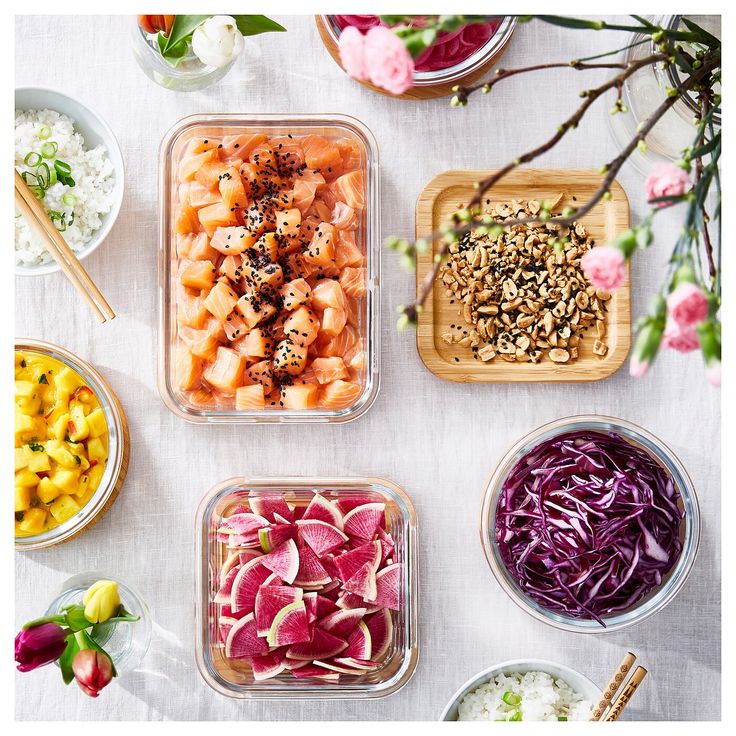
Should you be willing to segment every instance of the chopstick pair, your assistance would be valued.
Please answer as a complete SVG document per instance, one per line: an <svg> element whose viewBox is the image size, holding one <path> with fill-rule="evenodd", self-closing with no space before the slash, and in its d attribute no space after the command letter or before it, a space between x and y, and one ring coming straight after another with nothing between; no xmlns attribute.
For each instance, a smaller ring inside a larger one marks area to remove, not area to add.
<svg viewBox="0 0 736 736"><path fill-rule="evenodd" d="M15 169L15 198L16 206L27 222L43 240L46 248L101 322L114 319L115 313L48 216L42 205L23 179L19 172Z"/></svg>
<svg viewBox="0 0 736 736"><path fill-rule="evenodd" d="M645 667L637 666L632 675L616 698L616 695L634 664L637 656L630 652L626 653L604 691L599 702L592 712L591 721L613 721L617 720L647 674Z"/></svg>

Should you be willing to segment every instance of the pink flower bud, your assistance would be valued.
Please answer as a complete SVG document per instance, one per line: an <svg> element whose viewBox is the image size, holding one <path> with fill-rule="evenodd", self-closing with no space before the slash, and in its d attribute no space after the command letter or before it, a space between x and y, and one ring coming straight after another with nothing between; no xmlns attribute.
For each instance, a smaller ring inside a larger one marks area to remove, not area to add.
<svg viewBox="0 0 736 736"><path fill-rule="evenodd" d="M707 381L713 386L717 388L721 388L721 363L718 359L717 361L713 361L706 366L705 372Z"/></svg>
<svg viewBox="0 0 736 736"><path fill-rule="evenodd" d="M383 26L375 26L368 31L365 37L365 66L370 82L396 95L406 92L413 84L414 61L402 40L388 28Z"/></svg>
<svg viewBox="0 0 736 736"><path fill-rule="evenodd" d="M68 632L56 623L48 622L22 630L15 636L15 659L17 663L17 669L22 672L26 672L54 661L58 659L64 651L67 645L66 638Z"/></svg>
<svg viewBox="0 0 736 736"><path fill-rule="evenodd" d="M631 376L637 378L644 376L648 371L651 363L647 360L641 360L634 356L630 359L629 371Z"/></svg>
<svg viewBox="0 0 736 736"><path fill-rule="evenodd" d="M602 289L606 291L614 291L622 285L626 278L626 259L621 250L612 246L600 246L591 248L583 257L581 263L582 268L591 285L598 289Z"/></svg>
<svg viewBox="0 0 736 736"><path fill-rule="evenodd" d="M671 318L683 328L692 327L706 319L708 315L708 299L701 289L696 284L689 282L683 282L667 298L668 311Z"/></svg>
<svg viewBox="0 0 736 736"><path fill-rule="evenodd" d="M679 196L683 194L687 186L692 183L687 173L679 167L670 163L661 163L655 166L650 176L647 179L645 185L646 196L648 201L659 197L668 196ZM667 202L660 202L653 205L658 208L666 206Z"/></svg>
<svg viewBox="0 0 736 736"><path fill-rule="evenodd" d="M72 663L72 669L78 684L84 693L92 697L97 697L100 691L111 682L113 675L112 663L109 657L105 654L92 649L83 649L76 654Z"/></svg>
<svg viewBox="0 0 736 736"><path fill-rule="evenodd" d="M338 46L342 66L347 74L356 80L363 81L367 79L365 59L365 36L355 27L349 26L341 32L339 39Z"/></svg>
<svg viewBox="0 0 736 736"><path fill-rule="evenodd" d="M667 322L663 336L663 346L685 353L698 349L700 345L697 334L693 326L684 327L677 322L670 316Z"/></svg>

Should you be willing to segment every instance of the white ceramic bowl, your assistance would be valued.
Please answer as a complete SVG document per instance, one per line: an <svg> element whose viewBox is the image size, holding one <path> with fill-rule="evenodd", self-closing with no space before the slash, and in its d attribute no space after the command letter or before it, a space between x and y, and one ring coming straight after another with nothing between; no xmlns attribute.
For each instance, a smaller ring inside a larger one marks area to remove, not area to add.
<svg viewBox="0 0 736 736"><path fill-rule="evenodd" d="M15 109L25 110L32 109L50 109L66 115L73 120L75 129L82 134L86 148L93 148L98 145L104 145L114 170L113 202L110 211L102 216L102 224L84 248L75 254L80 260L86 257L98 247L109 233L118 215L122 203L124 188L124 163L118 142L112 130L102 118L76 100L60 92L46 88L24 87L15 89ZM16 266L16 275L31 276L47 274L60 270L55 261L37 266Z"/></svg>
<svg viewBox="0 0 736 736"><path fill-rule="evenodd" d="M457 721L459 704L465 696L499 674L524 673L534 671L547 672L555 678L559 678L563 680L574 690L581 694L594 705L601 695L601 690L589 679L572 668L549 661L532 659L528 660L518 660L507 661L490 667L477 674L467 681L453 696L440 716L440 721Z"/></svg>

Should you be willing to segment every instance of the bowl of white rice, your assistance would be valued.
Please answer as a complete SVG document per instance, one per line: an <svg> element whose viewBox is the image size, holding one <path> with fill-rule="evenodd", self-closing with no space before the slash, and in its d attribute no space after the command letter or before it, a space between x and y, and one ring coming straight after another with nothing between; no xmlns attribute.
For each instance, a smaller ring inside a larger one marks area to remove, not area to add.
<svg viewBox="0 0 736 736"><path fill-rule="evenodd" d="M589 720L592 709L600 697L601 691L591 680L569 667L545 660L513 660L494 665L479 673L465 683L454 695L442 713L440 720L445 721L584 721Z"/></svg>
<svg viewBox="0 0 736 736"><path fill-rule="evenodd" d="M119 213L124 192L124 165L119 145L113 132L103 119L73 98L51 89L25 87L15 89L15 166L39 199L77 258L83 259L95 250L109 233ZM15 212L15 254L16 274L24 276L46 274L60 270L39 237L20 214Z"/></svg>

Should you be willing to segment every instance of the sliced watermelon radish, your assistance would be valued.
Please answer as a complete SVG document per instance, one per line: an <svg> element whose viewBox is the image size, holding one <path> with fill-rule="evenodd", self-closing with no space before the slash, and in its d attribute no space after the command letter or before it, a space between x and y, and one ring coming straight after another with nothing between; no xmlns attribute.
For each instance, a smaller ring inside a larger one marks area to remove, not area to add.
<svg viewBox="0 0 736 736"><path fill-rule="evenodd" d="M368 603L385 608L390 608L394 610L400 610L400 589L402 570L402 563L395 563L379 571L376 575L376 585L377 593L373 598L367 599Z"/></svg>
<svg viewBox="0 0 736 736"><path fill-rule="evenodd" d="M303 596L303 589L282 585L265 585L258 590L255 602L255 613L258 635L264 637L268 636L273 622L276 616L283 608L292 603L302 600Z"/></svg>
<svg viewBox="0 0 736 736"><path fill-rule="evenodd" d="M254 611L255 601L258 590L267 578L271 575L272 571L263 565L263 557L258 557L251 560L241 567L233 582L230 605L233 612L246 611L250 613Z"/></svg>
<svg viewBox="0 0 736 736"><path fill-rule="evenodd" d="M315 494L306 508L301 518L303 520L321 520L341 530L343 527L343 515L333 503L319 494Z"/></svg>
<svg viewBox="0 0 736 736"><path fill-rule="evenodd" d="M393 557L395 550L395 542L389 533L380 527L377 531L377 538L380 542L382 547L382 552L381 565L385 564L388 558Z"/></svg>
<svg viewBox="0 0 736 736"><path fill-rule="evenodd" d="M380 541L374 541L366 543L337 557L334 560L339 576L342 581L350 580L366 563L371 563L374 570L377 570L381 561L382 549Z"/></svg>
<svg viewBox="0 0 736 736"><path fill-rule="evenodd" d="M345 639L359 624L366 612L366 608L355 608L353 609L340 609L319 620L318 625L326 631Z"/></svg>
<svg viewBox="0 0 736 736"><path fill-rule="evenodd" d="M366 563L348 580L343 583L344 590L360 597L364 600L373 601L377 593L377 581L376 566L373 560Z"/></svg>
<svg viewBox="0 0 736 736"><path fill-rule="evenodd" d="M289 521L293 521L293 512L292 508L281 495L253 495L248 499L253 512L264 517L271 522L275 521L274 516L276 514Z"/></svg>
<svg viewBox="0 0 736 736"><path fill-rule="evenodd" d="M371 658L372 649L371 634L366 624L361 620L357 627L347 636L347 646L341 654L342 657L349 657L367 660Z"/></svg>
<svg viewBox="0 0 736 736"><path fill-rule="evenodd" d="M382 608L374 614L365 617L364 621L371 635L371 640L372 648L371 657L375 660L382 661L389 649L393 638L393 620L390 612L387 608Z"/></svg>
<svg viewBox="0 0 736 736"><path fill-rule="evenodd" d="M294 539L296 536L296 527L290 523L284 524L275 524L258 530L259 543L264 552L268 553L272 551L281 544L289 539Z"/></svg>
<svg viewBox="0 0 736 736"><path fill-rule="evenodd" d="M380 661L368 660L346 657L341 657L339 658L333 658L333 662L337 664L355 668L355 669L360 670L367 671L379 668L382 664Z"/></svg>
<svg viewBox="0 0 736 736"><path fill-rule="evenodd" d="M229 603L221 605L220 610L220 619L229 618L239 619L248 615L248 612L243 610L237 612L233 612Z"/></svg>
<svg viewBox="0 0 736 736"><path fill-rule="evenodd" d="M251 614L237 621L232 627L228 633L225 645L225 655L230 658L235 659L241 659L264 654L268 651L268 646L265 640L257 636L255 617Z"/></svg>
<svg viewBox="0 0 736 736"><path fill-rule="evenodd" d="M220 586L222 586L228 573L234 568L242 564L239 552L231 552L223 563L220 570L219 579Z"/></svg>
<svg viewBox="0 0 736 736"><path fill-rule="evenodd" d="M321 555L320 562L330 576L330 577L334 579L339 577L339 572L337 567L335 563L335 555L331 553Z"/></svg>
<svg viewBox="0 0 736 736"><path fill-rule="evenodd" d="M220 587L214 598L214 603L226 604L230 602L233 583L240 569L240 566L231 568L226 574L224 580L222 580Z"/></svg>
<svg viewBox="0 0 736 736"><path fill-rule="evenodd" d="M226 621L221 618L218 624L219 638L223 646L226 643L228 634L234 624L235 620L231 619L232 620Z"/></svg>
<svg viewBox="0 0 736 736"><path fill-rule="evenodd" d="M314 665L325 669L332 672L349 675L361 675L365 673L365 669L358 668L338 662L336 657L325 661L315 660ZM348 659L349 662L356 661L352 659Z"/></svg>
<svg viewBox="0 0 736 736"><path fill-rule="evenodd" d="M331 599L320 593L321 594L317 594L316 605L316 615L318 619L323 618L333 612L339 610L336 604Z"/></svg>
<svg viewBox="0 0 736 736"><path fill-rule="evenodd" d="M378 528L385 521L385 503L374 502L359 506L353 509L345 515L343 528L346 534L352 539L356 539L368 541L372 540Z"/></svg>
<svg viewBox="0 0 736 736"><path fill-rule="evenodd" d="M334 501L335 505L343 515L345 515L355 508L359 506L365 505L376 501L375 496L354 496L346 497L341 495Z"/></svg>
<svg viewBox="0 0 736 736"><path fill-rule="evenodd" d="M299 570L299 553L296 544L293 539L289 539L280 545L272 552L260 558L262 564L270 570L276 573L284 582L293 583Z"/></svg>
<svg viewBox="0 0 736 736"><path fill-rule="evenodd" d="M244 535L257 533L258 529L269 525L269 520L261 516L254 513L241 513L229 516L222 519L220 526L217 530L219 534Z"/></svg>
<svg viewBox="0 0 736 736"><path fill-rule="evenodd" d="M319 557L340 547L348 541L348 537L340 530L328 523L320 520L306 520L302 519L297 522L299 534L301 538L315 553Z"/></svg>
<svg viewBox="0 0 736 736"><path fill-rule="evenodd" d="M261 551L256 549L246 549L242 550L237 551L241 566L245 564L249 561L257 557L263 556L262 555Z"/></svg>
<svg viewBox="0 0 736 736"><path fill-rule="evenodd" d="M360 608L365 607L365 602L361 596L342 590L341 591L336 600L336 604L339 608L344 609Z"/></svg>
<svg viewBox="0 0 736 736"><path fill-rule="evenodd" d="M302 660L290 659L286 658L284 661L285 666L287 670L295 670L307 666L311 666L311 662L307 660Z"/></svg>
<svg viewBox="0 0 736 736"><path fill-rule="evenodd" d="M323 668L309 663L308 664L292 670L292 675L297 678L313 678L333 682L339 681L339 673L327 671Z"/></svg>
<svg viewBox="0 0 736 736"><path fill-rule="evenodd" d="M318 596L318 592L307 592L303 594L303 599L307 613L307 618L310 628L317 621L317 608L318 604L317 600Z"/></svg>
<svg viewBox="0 0 736 736"><path fill-rule="evenodd" d="M324 660L335 656L345 650L348 645L346 641L316 626L311 640L300 643L296 643L287 650L287 657L293 659L300 659L313 660L317 659Z"/></svg>
<svg viewBox="0 0 736 736"><path fill-rule="evenodd" d="M331 581L332 577L328 573L317 556L308 545L303 545L299 547L299 568L293 584L308 588L320 588Z"/></svg>
<svg viewBox="0 0 736 736"><path fill-rule="evenodd" d="M310 634L306 609L303 601L301 600L289 604L280 610L276 615L273 621L266 640L270 646L292 645L302 642L309 642Z"/></svg>
<svg viewBox="0 0 736 736"><path fill-rule="evenodd" d="M276 676L286 669L285 658L285 651L280 649L260 656L254 656L251 660L251 667L255 681L263 681L272 678Z"/></svg>

